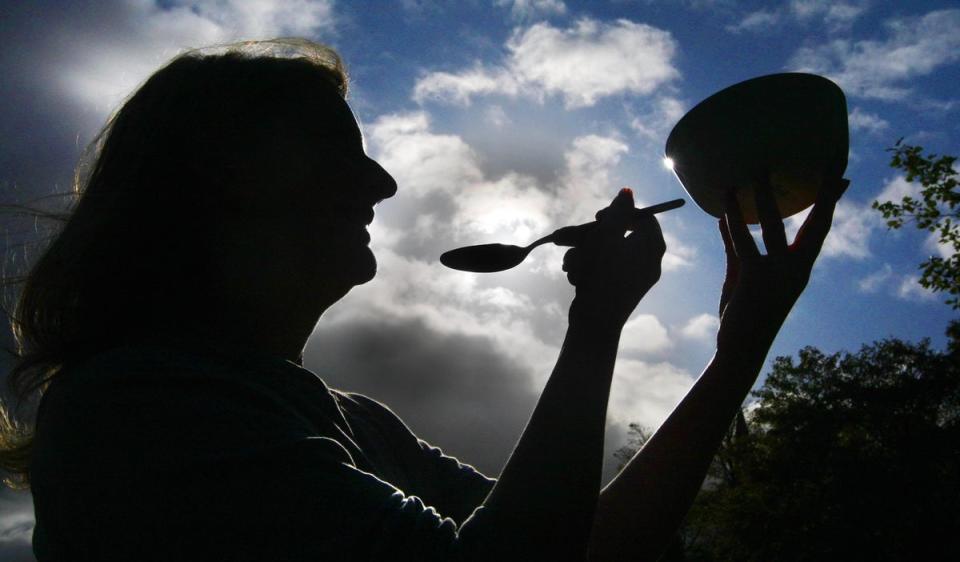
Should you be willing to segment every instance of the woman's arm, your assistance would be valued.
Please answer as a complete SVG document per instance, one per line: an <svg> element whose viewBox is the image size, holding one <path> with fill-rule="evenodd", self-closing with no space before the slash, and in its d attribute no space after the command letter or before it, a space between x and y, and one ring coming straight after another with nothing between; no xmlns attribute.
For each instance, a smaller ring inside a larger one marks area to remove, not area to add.
<svg viewBox="0 0 960 562"><path fill-rule="evenodd" d="M767 353L786 316L805 287L813 265L831 225L834 209L848 182L837 178L820 188L818 200L793 244L788 246L781 218L768 188L757 190L757 202L767 255L761 255L742 218L735 198L730 194L727 215L719 224L727 254L727 273L721 298L721 323L716 354L687 395L647 443L601 493L590 550L591 560L655 560L663 552L696 496L711 461L731 421L757 378Z"/></svg>
<svg viewBox="0 0 960 562"><path fill-rule="evenodd" d="M509 545L510 551L491 553L501 559L555 560L585 560L601 480L604 429L608 397L621 328L642 296L660 277L660 261L666 248L658 224L653 217L624 239L625 228L617 218L623 210L633 210L632 196L627 190L616 197L606 218L600 220L601 229L586 245L568 251L563 267L578 290L569 314L570 325L557 363L530 420L499 479L484 504L485 516L497 519L497 544ZM467 521L462 530L468 534L472 521Z"/></svg>

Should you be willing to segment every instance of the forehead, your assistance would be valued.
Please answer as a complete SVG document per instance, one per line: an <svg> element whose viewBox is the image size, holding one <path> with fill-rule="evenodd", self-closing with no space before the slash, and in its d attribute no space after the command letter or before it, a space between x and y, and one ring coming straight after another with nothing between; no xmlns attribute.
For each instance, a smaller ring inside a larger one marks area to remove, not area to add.
<svg viewBox="0 0 960 562"><path fill-rule="evenodd" d="M335 92L325 91L316 91L304 96L302 107L290 113L294 124L311 136L321 138L327 141L341 139L349 141L361 141L361 134L356 117L346 101Z"/></svg>

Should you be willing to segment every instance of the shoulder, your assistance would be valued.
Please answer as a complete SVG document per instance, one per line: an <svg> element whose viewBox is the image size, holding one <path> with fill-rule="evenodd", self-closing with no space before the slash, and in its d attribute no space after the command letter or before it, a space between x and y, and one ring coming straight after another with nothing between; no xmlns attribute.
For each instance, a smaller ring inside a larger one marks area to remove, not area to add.
<svg viewBox="0 0 960 562"><path fill-rule="evenodd" d="M34 468L61 463L115 466L120 470L125 466L158 466L174 469L196 462L206 462L246 455L311 436L315 434L283 399L249 378L234 376L227 367L201 355L160 348L114 349L66 366L51 382L40 403L36 428Z"/></svg>
<svg viewBox="0 0 960 562"><path fill-rule="evenodd" d="M164 413L172 416L179 412L193 411L201 417L226 414L232 410L239 412L252 407L256 409L277 407L268 389L244 377L235 376L228 367L200 354L158 347L136 347L110 350L75 363L67 364L54 378L45 392L40 405L41 418L80 409L85 417L95 417L99 413L114 415L123 414L142 417Z"/></svg>

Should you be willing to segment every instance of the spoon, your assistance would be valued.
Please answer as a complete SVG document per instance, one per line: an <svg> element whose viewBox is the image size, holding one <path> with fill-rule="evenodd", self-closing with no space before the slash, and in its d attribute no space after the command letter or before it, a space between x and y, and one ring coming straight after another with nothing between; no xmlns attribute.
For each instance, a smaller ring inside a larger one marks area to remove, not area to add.
<svg viewBox="0 0 960 562"><path fill-rule="evenodd" d="M441 263L450 268L464 271L484 273L503 271L520 264L535 247L551 242L560 246L577 246L598 223L594 221L580 225L564 227L524 247L496 243L463 247L445 252L440 258ZM644 208L633 210L633 220L639 220L643 217L678 208L684 205L684 199L677 199ZM626 228L632 231L635 227L631 224Z"/></svg>

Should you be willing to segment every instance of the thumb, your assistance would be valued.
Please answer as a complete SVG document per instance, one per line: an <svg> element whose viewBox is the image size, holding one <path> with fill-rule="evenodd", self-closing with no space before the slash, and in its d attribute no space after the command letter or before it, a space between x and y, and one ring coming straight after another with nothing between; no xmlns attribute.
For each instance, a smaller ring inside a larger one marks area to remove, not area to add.
<svg viewBox="0 0 960 562"><path fill-rule="evenodd" d="M631 210L635 208L633 193L629 187L621 188L608 207L602 209L596 213L595 217L597 221L602 221L606 219L616 217L616 220L620 220L625 221L629 220Z"/></svg>

